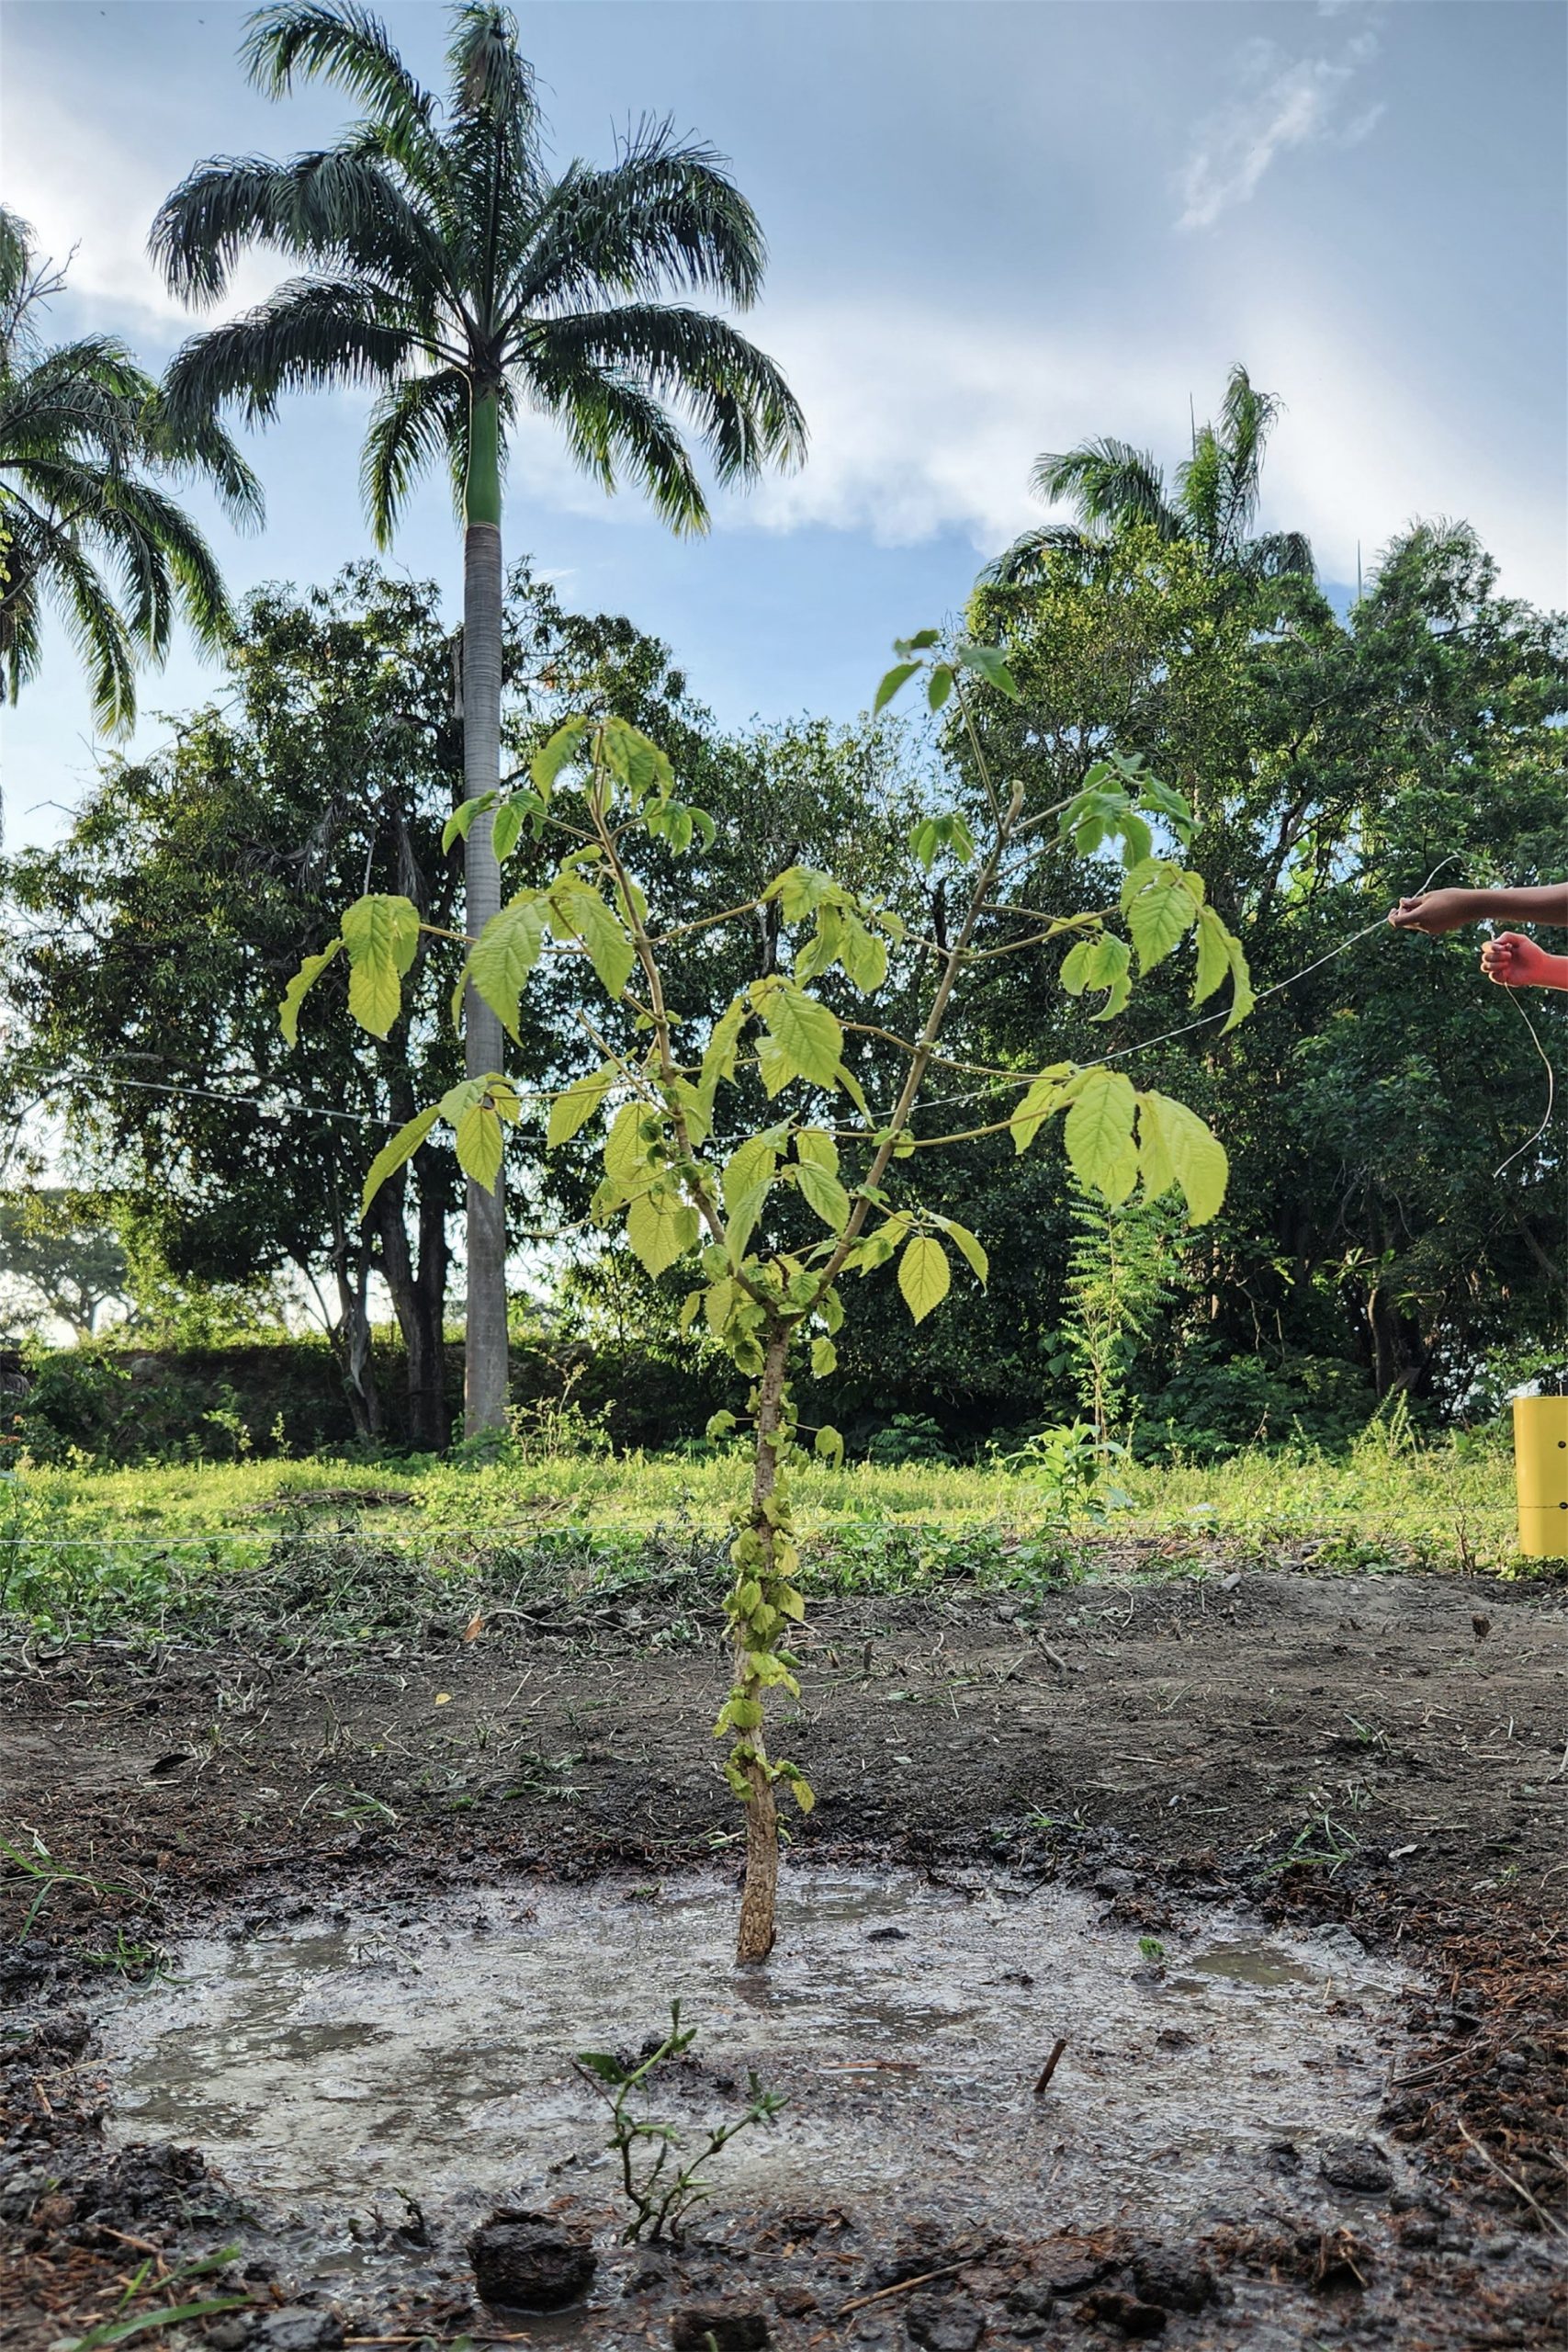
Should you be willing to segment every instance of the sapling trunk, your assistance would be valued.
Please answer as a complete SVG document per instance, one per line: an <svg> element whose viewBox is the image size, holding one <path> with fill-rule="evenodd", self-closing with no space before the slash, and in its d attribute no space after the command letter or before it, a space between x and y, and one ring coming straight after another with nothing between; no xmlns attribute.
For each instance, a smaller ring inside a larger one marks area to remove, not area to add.
<svg viewBox="0 0 1568 2352"><path fill-rule="evenodd" d="M760 1724L746 1736L751 1752L742 1769L749 1788L746 1802L746 1873L739 1928L737 1957L741 1963L766 1960L775 1941L778 1869L777 1808L766 1757L763 1727ZM775 1528L770 1507L778 1484L778 1454L784 1436L784 1401L791 1333L788 1326L774 1326L766 1337L755 1424L755 1448L750 1521L770 1571L775 1562ZM747 1669L746 1634L742 1623L736 1630L736 1686L747 1699L761 1702L762 1687Z"/></svg>

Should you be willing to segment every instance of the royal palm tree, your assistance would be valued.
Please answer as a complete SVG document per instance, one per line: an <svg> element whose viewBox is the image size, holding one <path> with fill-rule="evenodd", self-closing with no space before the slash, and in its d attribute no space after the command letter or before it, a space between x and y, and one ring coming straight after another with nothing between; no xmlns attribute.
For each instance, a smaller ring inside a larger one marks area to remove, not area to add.
<svg viewBox="0 0 1568 2352"><path fill-rule="evenodd" d="M40 667L45 605L59 609L90 677L96 721L107 732L124 732L135 719L137 661L163 661L177 612L207 646L220 646L231 621L217 562L200 532L164 485L185 477L207 477L239 520L254 510L255 484L233 447L212 421L176 433L155 382L116 339L99 334L52 346L44 340L43 315L65 277L38 256L27 222L0 208L0 677L12 702Z"/></svg>
<svg viewBox="0 0 1568 2352"><path fill-rule="evenodd" d="M1237 363L1231 369L1219 421L1194 432L1191 455L1178 469L1172 489L1151 454L1113 437L1086 441L1066 453L1042 455L1032 472L1031 486L1044 501L1069 500L1079 516L1077 524L1046 525L1026 532L988 570L987 577L1002 584L1023 584L1037 574L1052 553L1091 556L1127 521L1150 525L1162 540L1197 545L1210 571L1253 581L1314 571L1310 542L1299 532L1251 535L1258 506L1263 454L1280 403L1254 387L1245 368Z"/></svg>
<svg viewBox="0 0 1568 2352"><path fill-rule="evenodd" d="M495 789L499 774L502 643L502 492L507 429L527 409L556 419L577 462L609 491L629 475L678 531L704 528L708 507L681 427L692 424L721 483L753 479L766 460L795 461L804 450L803 418L778 368L722 318L662 296L691 288L743 309L758 295L765 250L756 218L713 152L658 124L640 127L609 166L547 167L535 85L509 10L477 0L452 9L446 107L412 78L378 20L351 0L280 0L250 18L243 51L253 81L276 97L304 76L328 81L359 103L365 115L335 145L286 161L218 159L197 167L158 212L151 243L173 289L197 302L220 298L241 252L263 244L303 266L257 308L190 341L171 363L167 395L180 418L210 417L230 401L253 424L271 420L281 391L350 383L379 388L363 454L362 483L378 543L387 545L413 480L434 463L449 468L465 530L462 684L468 796ZM468 1186L466 1418L469 1433L501 1425L507 1396L503 1190ZM476 933L500 904L490 819L480 818L466 839L467 927ZM476 1077L500 1067L501 1024L470 991L466 1012L467 1069Z"/></svg>

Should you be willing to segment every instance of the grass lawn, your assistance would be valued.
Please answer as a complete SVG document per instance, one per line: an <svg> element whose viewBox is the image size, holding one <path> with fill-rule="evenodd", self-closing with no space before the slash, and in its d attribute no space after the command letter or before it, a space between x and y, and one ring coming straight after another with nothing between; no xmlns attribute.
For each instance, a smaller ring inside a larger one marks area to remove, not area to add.
<svg viewBox="0 0 1568 2352"><path fill-rule="evenodd" d="M268 1573L333 1550L449 1580L504 1566L512 1581L586 1583L668 1569L679 1556L718 1574L718 1547L749 1480L743 1449L710 1455L570 1455L497 1462L281 1460L118 1469L36 1467L0 1486L0 1592L10 1613L75 1629L182 1611L197 1590L213 1605L219 1581L239 1571ZM1108 1569L1160 1575L1190 1573L1218 1557L1307 1558L1319 1568L1509 1566L1515 1546L1511 1457L1497 1441L1460 1437L1428 1447L1384 1442L1376 1431L1344 1454L1250 1452L1205 1468L1132 1466L1122 1475L1126 1500L1065 1523L1039 1478L998 1465L807 1466L794 1476L796 1518L819 1581L840 1589L903 1589L955 1570L1009 1585Z"/></svg>

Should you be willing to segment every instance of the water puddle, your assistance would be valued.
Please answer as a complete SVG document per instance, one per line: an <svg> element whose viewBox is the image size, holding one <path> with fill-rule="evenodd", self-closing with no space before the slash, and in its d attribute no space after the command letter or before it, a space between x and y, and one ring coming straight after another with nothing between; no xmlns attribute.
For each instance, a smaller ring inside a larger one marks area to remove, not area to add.
<svg viewBox="0 0 1568 2352"><path fill-rule="evenodd" d="M936 1888L915 1873L851 1874L800 1869L788 1875L777 1957L765 1971L737 1972L731 1960L736 1895L716 1874L635 1888L626 1882L481 1896L400 1919L357 1918L185 1947L177 1981L119 1996L100 2013L119 2139L194 2141L245 2195L302 2216L397 2211L402 2192L457 2225L504 2192L531 2199L572 2188L609 2204L602 2111L570 2064L577 2049L635 2051L666 2026L672 1996L700 2032L692 2064L666 2073L648 2106L676 2124L695 2126L733 2108L750 2068L790 2102L776 2125L747 2133L725 2153L716 2182L723 2203L961 2204L1037 2230L1122 2221L1174 2228L1244 2215L1265 2191L1283 2140L1307 2158L1325 2139L1370 2130L1388 2065L1396 1973L1303 1942L1259 1938L1235 1916L1202 1914L1190 1939L1167 1940L1164 1976L1090 1897L1054 1888ZM1067 2047L1043 2098L1032 2086L1057 2039Z"/></svg>

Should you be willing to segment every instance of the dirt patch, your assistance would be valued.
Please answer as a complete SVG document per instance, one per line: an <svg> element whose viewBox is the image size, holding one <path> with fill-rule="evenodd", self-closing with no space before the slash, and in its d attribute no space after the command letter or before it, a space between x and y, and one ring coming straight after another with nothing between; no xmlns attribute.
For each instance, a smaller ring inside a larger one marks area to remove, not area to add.
<svg viewBox="0 0 1568 2352"><path fill-rule="evenodd" d="M778 2344L960 2340L977 2313L987 2341L1121 2342L1156 2323L1172 2342L1323 2343L1368 2334L1406 2346L1560 2342L1568 2321L1559 2256L1568 2207L1567 1845L1568 1600L1561 1590L1455 1579L1256 1575L1154 1587L1097 1583L1021 1601L950 1586L936 1599L836 1601L815 1611L800 1716L780 1733L821 1794L794 1855L842 1868L888 1856L947 1894L966 1871L1095 1892L1110 1932L1164 1942L1206 1906L1247 1903L1267 1926L1348 1928L1374 1955L1405 1959L1421 1978L1369 2133L1393 2159L1393 2183L1370 2222L1354 2188L1326 2206L1319 2174L1280 2162L1249 2203L1161 2245L1135 2214L1098 2233L1070 2211L1007 2218L953 2251L953 2221L936 2215L940 2278L853 2310L922 2216L868 2221L852 2199L716 2218L697 2248L623 2300L584 2344L669 2343L682 2310L752 2296ZM457 1625L321 1655L92 1645L10 1663L4 1835L33 1864L0 1887L12 1939L1 1990L48 2037L88 1983L147 1969L192 1933L270 1933L340 1912L422 1917L632 1864L649 1883L693 1859L723 1863L736 1821L708 1733L723 1671L709 1629L632 1598L528 1623L493 1623L466 1645ZM152 2266L128 2310L142 2311L164 2269L223 2241L221 2219L188 2209L228 2193L201 2165L164 2218L104 2220L104 2153L102 2052L35 2039L10 2044L8 2134L0 2152L13 2344L31 2349L107 2311L139 2261ZM495 2333L466 2306L461 2278L411 2278L392 2199L369 2230L352 2329ZM1195 2312L1156 2294L1163 2255L1207 2268L1217 2290ZM313 2291L276 2251L226 2282L244 2298ZM1092 2270L1076 2288L1031 2286L1046 2262ZM249 2311L210 2319L219 2346L255 2328ZM605 2277L628 2285L642 2260L604 2250ZM337 2326L324 2289L313 2324Z"/></svg>

